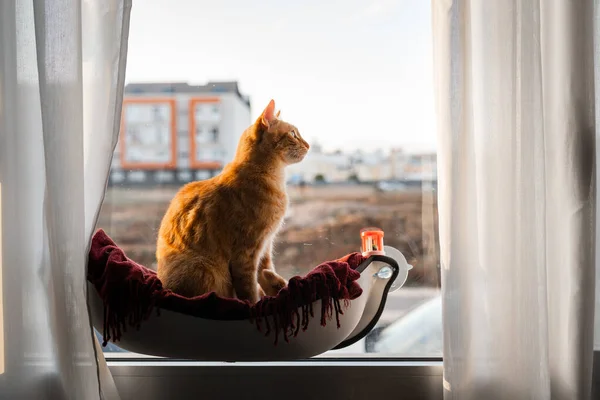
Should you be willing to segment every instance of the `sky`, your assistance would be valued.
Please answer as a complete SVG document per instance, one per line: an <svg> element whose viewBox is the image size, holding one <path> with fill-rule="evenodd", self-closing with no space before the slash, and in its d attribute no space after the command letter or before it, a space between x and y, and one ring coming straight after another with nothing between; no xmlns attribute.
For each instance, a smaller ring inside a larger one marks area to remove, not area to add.
<svg viewBox="0 0 600 400"><path fill-rule="evenodd" d="M212 0L133 0L126 77L127 82L185 82L199 84L219 80L238 81L242 93L251 97L252 119L258 117L270 99L274 99L283 119L297 126L303 137L311 143L318 143L328 150L387 150L400 147L409 150L434 150L436 142L433 87L430 1L424 0Z"/></svg>

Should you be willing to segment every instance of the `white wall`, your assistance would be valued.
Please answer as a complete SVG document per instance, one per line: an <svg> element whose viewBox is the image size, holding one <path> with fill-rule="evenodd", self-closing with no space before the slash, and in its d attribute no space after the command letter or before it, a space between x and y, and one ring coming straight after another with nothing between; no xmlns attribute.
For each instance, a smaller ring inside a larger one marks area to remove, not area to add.
<svg viewBox="0 0 600 400"><path fill-rule="evenodd" d="M230 162L233 160L239 140L243 132L250 126L251 122L250 108L236 95L232 93L227 93L222 95L222 101L226 108L227 109L226 120L223 120L223 130L224 134L220 142L221 145L225 152L225 164Z"/></svg>

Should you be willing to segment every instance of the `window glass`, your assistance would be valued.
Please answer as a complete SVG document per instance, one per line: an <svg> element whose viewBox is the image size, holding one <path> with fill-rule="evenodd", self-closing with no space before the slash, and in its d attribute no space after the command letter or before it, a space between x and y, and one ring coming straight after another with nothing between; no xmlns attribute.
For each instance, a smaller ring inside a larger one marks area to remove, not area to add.
<svg viewBox="0 0 600 400"><path fill-rule="evenodd" d="M235 155L238 140L244 129L255 121L272 97L284 120L294 124L312 147L303 161L286 169L290 208L284 224L277 237L274 261L277 271L287 278L304 274L321 263L360 249L359 229L372 225L385 230L385 244L400 250L413 267L404 288L390 294L379 322L369 336L352 346L325 354L343 357L357 355L422 357L441 356L441 321L436 189L437 177L430 13L430 2L421 0L387 1L356 0L325 2L314 0L299 2L220 2L155 0L138 2L132 10L123 115L125 122L113 161L108 188L98 223L135 261L155 269L155 245L158 226L171 198L184 183L214 177ZM106 352L118 350L113 344Z"/></svg>

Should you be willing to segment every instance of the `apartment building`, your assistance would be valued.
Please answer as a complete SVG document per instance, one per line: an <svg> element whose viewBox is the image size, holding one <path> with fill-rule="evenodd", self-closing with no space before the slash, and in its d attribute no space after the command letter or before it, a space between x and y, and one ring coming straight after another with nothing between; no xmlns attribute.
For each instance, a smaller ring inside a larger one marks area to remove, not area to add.
<svg viewBox="0 0 600 400"><path fill-rule="evenodd" d="M196 180L207 179L219 173L225 165L233 159L240 136L251 122L249 98L240 93L237 82L211 82L197 86L184 83L137 83L125 85L120 139L114 153L109 184L116 185L145 184L181 184Z"/></svg>

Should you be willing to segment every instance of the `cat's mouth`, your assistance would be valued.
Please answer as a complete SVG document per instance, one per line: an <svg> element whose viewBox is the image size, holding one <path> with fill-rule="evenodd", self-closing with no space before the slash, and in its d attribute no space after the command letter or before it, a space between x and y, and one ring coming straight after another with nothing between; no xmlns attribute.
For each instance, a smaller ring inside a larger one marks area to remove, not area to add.
<svg viewBox="0 0 600 400"><path fill-rule="evenodd" d="M295 150L288 153L288 154L289 163L297 163L303 160L306 155L308 151L307 149L301 149L303 150L298 149L300 150Z"/></svg>

